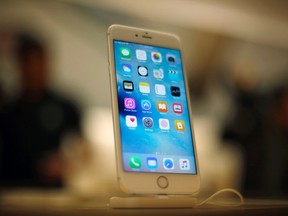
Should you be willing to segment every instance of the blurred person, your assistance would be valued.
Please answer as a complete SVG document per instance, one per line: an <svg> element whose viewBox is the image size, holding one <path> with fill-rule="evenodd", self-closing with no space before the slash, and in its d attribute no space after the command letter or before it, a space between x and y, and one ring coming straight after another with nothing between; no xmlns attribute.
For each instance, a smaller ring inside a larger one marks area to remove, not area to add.
<svg viewBox="0 0 288 216"><path fill-rule="evenodd" d="M256 196L260 194L261 187L260 183L264 165L263 156L263 146L262 142L263 124L263 116L265 107L264 103L265 101L264 97L257 92L257 82L253 82L248 78L237 73L234 79L235 84L234 95L234 103L235 109L234 114L228 123L224 126L223 137L224 141L229 141L236 145L242 152L244 160L243 163L243 169L242 188L244 196Z"/></svg>
<svg viewBox="0 0 288 216"><path fill-rule="evenodd" d="M21 92L19 98L3 106L0 113L0 182L2 187L59 187L63 185L63 178L65 174L65 163L60 152L60 145L64 138L70 134L81 134L80 125L80 114L76 106L72 102L49 89L47 79L49 74L48 67L48 60L47 51L44 45L41 41L26 33L20 33L17 37L16 59L19 65L21 81Z"/></svg>
<svg viewBox="0 0 288 216"><path fill-rule="evenodd" d="M258 93L256 83L236 80L235 99L235 114L225 127L223 133L223 139L237 145L242 152L244 160L243 163L244 171L243 169L242 190L243 194L248 197L264 197L269 198L274 197L279 198L284 197L288 198L288 189L287 185L288 177L288 89L284 90L278 91L270 95L269 93Z"/></svg>
<svg viewBox="0 0 288 216"><path fill-rule="evenodd" d="M263 190L268 194L272 196L284 197L288 198L288 184L287 186L288 178L288 85L286 84L280 87L279 87L272 93L270 107L269 105L268 113L263 135L264 155L263 161L266 161L262 177L263 179Z"/></svg>
<svg viewBox="0 0 288 216"><path fill-rule="evenodd" d="M9 58L10 50L12 50L12 44L13 38L11 35L10 31L0 26L0 110L6 101L7 93L5 90L5 72L8 71L10 72L8 68L9 68L9 60L7 61ZM7 63L8 61L8 67L7 67Z"/></svg>

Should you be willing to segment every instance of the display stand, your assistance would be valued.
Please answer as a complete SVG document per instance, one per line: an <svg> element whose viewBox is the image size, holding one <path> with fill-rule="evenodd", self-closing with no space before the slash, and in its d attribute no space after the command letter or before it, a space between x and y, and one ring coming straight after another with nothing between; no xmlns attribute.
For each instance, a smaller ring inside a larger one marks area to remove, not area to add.
<svg viewBox="0 0 288 216"><path fill-rule="evenodd" d="M108 205L109 207L115 209L122 209L153 208L192 208L201 206L209 202L217 196L224 193L230 193L235 195L239 198L239 202L232 202L212 203L213 205L229 207L236 207L240 206L244 204L244 199L241 193L234 189L230 188L225 188L216 192L207 198L200 202L198 202L198 198L187 195L188 196L182 195L184 196L176 195L168 195L140 196L118 197L110 197Z"/></svg>
<svg viewBox="0 0 288 216"><path fill-rule="evenodd" d="M159 195L155 196L140 196L118 197L111 197L109 200L109 204L107 205L111 208L116 209L128 209L147 208L166 208L164 209L171 208L191 208L195 207L197 202L197 198L189 196L178 196Z"/></svg>

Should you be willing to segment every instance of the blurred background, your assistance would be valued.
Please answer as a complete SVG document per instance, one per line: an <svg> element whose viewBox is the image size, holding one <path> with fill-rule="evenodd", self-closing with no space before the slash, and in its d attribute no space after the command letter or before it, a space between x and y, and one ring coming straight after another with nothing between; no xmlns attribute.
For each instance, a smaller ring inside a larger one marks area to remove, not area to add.
<svg viewBox="0 0 288 216"><path fill-rule="evenodd" d="M119 192L117 187L108 71L106 31L111 24L122 24L170 32L178 35L182 41L184 60L189 79L195 133L201 174L202 192L212 192L227 187L232 187L241 191L246 197L277 198L288 198L288 2L284 0L245 0L241 1L219 0L165 0L143 1L121 0L116 1L84 0L1 0L0 6L0 171L2 194L2 202L15 201L34 193L52 191L64 191L77 197L85 198L109 196Z"/></svg>

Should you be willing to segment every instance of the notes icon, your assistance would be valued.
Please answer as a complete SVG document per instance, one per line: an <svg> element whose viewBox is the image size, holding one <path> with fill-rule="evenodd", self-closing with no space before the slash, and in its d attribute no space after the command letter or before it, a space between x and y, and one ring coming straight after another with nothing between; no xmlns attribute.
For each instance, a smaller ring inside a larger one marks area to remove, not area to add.
<svg viewBox="0 0 288 216"><path fill-rule="evenodd" d="M139 85L139 89L141 93L150 93L150 87L149 83L144 82L140 82Z"/></svg>

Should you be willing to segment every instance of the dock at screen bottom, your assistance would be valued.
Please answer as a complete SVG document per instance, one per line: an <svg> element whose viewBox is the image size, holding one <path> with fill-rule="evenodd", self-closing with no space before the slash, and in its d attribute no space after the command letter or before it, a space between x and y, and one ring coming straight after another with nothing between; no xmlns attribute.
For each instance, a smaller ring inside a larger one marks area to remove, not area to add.
<svg viewBox="0 0 288 216"><path fill-rule="evenodd" d="M124 171L141 172L166 173L173 173L196 174L195 162L194 157L189 156L169 155L156 155L142 154L138 154L124 153L123 157L124 163Z"/></svg>

